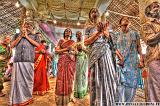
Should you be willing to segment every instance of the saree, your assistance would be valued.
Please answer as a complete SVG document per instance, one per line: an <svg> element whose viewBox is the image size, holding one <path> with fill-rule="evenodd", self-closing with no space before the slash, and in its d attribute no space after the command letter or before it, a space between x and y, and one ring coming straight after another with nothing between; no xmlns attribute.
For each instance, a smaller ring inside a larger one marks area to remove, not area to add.
<svg viewBox="0 0 160 106"><path fill-rule="evenodd" d="M150 102L160 102L160 84L159 83L160 79L159 75L160 77L160 60L156 60L151 62L150 62L148 66L149 71L148 82L148 88L147 86L148 90L147 88L148 93L147 98L148 96L147 101Z"/></svg>
<svg viewBox="0 0 160 106"><path fill-rule="evenodd" d="M47 62L46 64L47 60L46 53L36 53L35 56L34 72L34 83L33 94L42 95L44 95L49 89L49 83L47 75ZM41 45L35 49L36 51L40 52L41 50L45 50L45 46L43 45Z"/></svg>
<svg viewBox="0 0 160 106"><path fill-rule="evenodd" d="M155 33L159 33L160 31L160 24L156 24L158 23L148 21L144 24L143 25L143 38L144 38L147 45L146 58L146 65L148 69L148 73L149 73L147 80L147 92L148 90L147 97L148 97L147 100L149 102L160 102L160 83L159 85L160 79L160 39L158 43L157 41L156 43L156 41L158 37L160 38L160 35ZM147 42L151 41L151 39L153 44L154 42L154 46L149 46L151 45Z"/></svg>
<svg viewBox="0 0 160 106"><path fill-rule="evenodd" d="M138 53L137 42L140 38L138 33L132 30L129 30L128 35L122 32L120 32L116 34L118 38L117 44L117 48L120 52L124 58L124 65L123 67L117 66L117 72L120 73L120 77L118 87L118 93L119 97L118 102L132 102L134 98L136 91L136 90L138 87L143 88L143 83L141 74L141 69L138 67L139 63Z"/></svg>
<svg viewBox="0 0 160 106"><path fill-rule="evenodd" d="M86 97L88 86L88 58L87 54L83 51L79 51L77 55L76 56L76 73L74 87L74 97L82 99L82 97L83 99L85 95Z"/></svg>
<svg viewBox="0 0 160 106"><path fill-rule="evenodd" d="M66 105L70 102L73 85L75 70L75 60L74 56L70 54L68 52L66 53L61 53L59 56L58 65L58 69L56 83L56 87L55 91L56 97L56 104L62 106ZM64 42L62 39L61 41L60 46L62 49L65 48L70 47L74 42L75 41L71 40Z"/></svg>
<svg viewBox="0 0 160 106"><path fill-rule="evenodd" d="M12 71L11 82L11 88L10 93L9 106L24 106L33 102L32 94L33 90L34 73L33 71L34 69L34 63L28 62L15 62L14 64L13 62L13 67L14 67Z"/></svg>
<svg viewBox="0 0 160 106"><path fill-rule="evenodd" d="M112 47L109 42L110 42L110 40L103 36L101 36L92 44L90 46L91 52L89 55L89 64L91 72L91 76L90 93L90 106L114 106L115 102L116 94L116 87L117 89L116 80L116 72L114 63ZM90 35L89 36L96 31L96 27L86 28L86 35Z"/></svg>

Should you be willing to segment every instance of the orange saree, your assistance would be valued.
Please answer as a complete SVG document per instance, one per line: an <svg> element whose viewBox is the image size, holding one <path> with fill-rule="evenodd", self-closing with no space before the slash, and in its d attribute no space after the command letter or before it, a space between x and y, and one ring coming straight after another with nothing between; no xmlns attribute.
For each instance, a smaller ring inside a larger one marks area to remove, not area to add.
<svg viewBox="0 0 160 106"><path fill-rule="evenodd" d="M40 45L40 46L36 48L35 60L34 69L34 86L33 93L39 95L44 95L49 89L49 83L47 75L47 56L46 52L44 53L42 53L42 51L46 51L45 47L44 45Z"/></svg>

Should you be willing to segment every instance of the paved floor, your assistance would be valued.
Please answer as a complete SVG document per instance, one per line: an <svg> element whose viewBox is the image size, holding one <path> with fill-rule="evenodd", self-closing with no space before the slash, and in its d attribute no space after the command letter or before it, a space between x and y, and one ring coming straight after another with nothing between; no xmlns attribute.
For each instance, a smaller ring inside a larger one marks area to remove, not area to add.
<svg viewBox="0 0 160 106"><path fill-rule="evenodd" d="M55 86L56 82L55 78L51 78L53 77L49 78L51 89L46 95L42 96L38 96L34 95L33 98L34 96L34 100L33 104L29 105L30 106L56 106L55 101ZM4 85L5 89L4 87L4 90L3 90L6 95L5 97L0 97L0 106L7 106L8 97L9 97L10 82L5 82ZM72 103L71 103L67 106L89 106L89 94L83 99L78 99L76 100L76 104ZM143 90L139 89L138 91L137 89L137 93L136 96L134 100L136 102L144 102L144 95Z"/></svg>

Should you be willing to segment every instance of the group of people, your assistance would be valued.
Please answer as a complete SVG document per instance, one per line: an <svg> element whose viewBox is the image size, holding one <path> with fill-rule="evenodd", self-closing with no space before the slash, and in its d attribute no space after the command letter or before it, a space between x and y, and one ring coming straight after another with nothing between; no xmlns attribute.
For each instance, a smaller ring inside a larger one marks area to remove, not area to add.
<svg viewBox="0 0 160 106"><path fill-rule="evenodd" d="M76 32L77 42L75 42L71 39L72 37L72 30L67 28L64 32L64 38L60 40L56 48L56 53L59 54L58 66L58 70L56 82L56 103L61 106L67 104L68 102L73 100L72 93L74 93L74 97L79 98L83 98L86 94L89 86L90 92L90 106L113 106L115 102L132 102L134 98L137 88L139 87L143 88L143 83L141 75L141 71L140 68L144 66L143 62L144 62L141 50L140 40L140 36L138 32L130 29L129 26L130 22L128 17L122 17L120 23L121 31L115 34L108 31L109 29L109 22L104 23L98 22L99 16L98 9L94 8L90 10L88 24L87 22L87 27L85 33L85 38L83 42L81 32ZM88 85L88 72L90 71L91 77ZM138 54L140 55L140 59L138 58ZM74 89L74 91L71 90Z"/></svg>
<svg viewBox="0 0 160 106"><path fill-rule="evenodd" d="M146 17L153 20L145 22L142 26L142 31L143 35L141 35L136 31L130 28L130 21L129 17L125 16L122 17L119 22L120 30L119 32L109 32L109 22L105 22L99 21L99 11L95 8L91 9L89 13L89 19L86 25L85 37L84 41L80 40L79 33L81 32L77 32L77 42L75 42L71 39L72 37L72 30L67 28L64 32L64 38L60 40L56 48L56 53L59 54L58 66L58 70L56 82L56 103L61 106L66 105L73 100L72 93L74 93L74 97L82 98L85 94L87 90L87 86L89 87L90 99L90 106L113 106L117 102L133 102L136 92L137 88L144 89L144 85L142 77L142 68L146 67L148 71L147 85L146 92L146 100L149 102L160 102L160 84L157 82L160 81L159 76L160 66L160 44L159 46L160 40L159 31L160 25L160 4L156 1L147 6L146 10ZM142 50L140 40L141 37L145 42L147 46L147 55L142 54ZM89 80L87 75L90 71L91 78Z"/></svg>
<svg viewBox="0 0 160 106"><path fill-rule="evenodd" d="M59 41L55 48L55 52L58 57L58 64L57 62L57 58L53 64L55 69L59 71L53 74L56 76L55 99L57 106L66 106L70 102L76 102L74 98L82 99L86 96L89 90L90 98L90 106L114 106L115 102L133 102L136 92L137 88L143 88L144 84L142 78L142 72L141 68L147 67L149 73L148 78L147 91L147 102L160 102L160 83L159 85L160 77L160 33L160 6L159 2L154 2L147 7L145 12L146 16L153 19L148 21L142 26L143 32L142 38L145 42L148 47L147 50L146 58L143 57L140 41L140 34L130 28L130 19L124 15L119 21L120 31L118 32L109 32L109 28L110 24L108 21L103 22L98 19L100 15L98 9L92 8L89 13L89 18L86 25L85 34L84 36L80 31L76 32L76 41L72 40L72 31L69 27L64 30L63 38L59 40ZM33 102L33 98L32 95L35 94L44 95L48 91L50 87L47 75L47 64L50 60L51 57L48 54L45 40L40 40L38 36L35 32L34 27L31 23L28 23L23 20L20 26L21 33L14 35L10 47L15 49L15 54L14 58L11 82L11 87L10 94L9 105L13 106L17 106L26 105ZM4 96L2 92L3 86L1 74L1 69L0 72L0 96ZM1 55L8 48L3 45L3 49Z"/></svg>

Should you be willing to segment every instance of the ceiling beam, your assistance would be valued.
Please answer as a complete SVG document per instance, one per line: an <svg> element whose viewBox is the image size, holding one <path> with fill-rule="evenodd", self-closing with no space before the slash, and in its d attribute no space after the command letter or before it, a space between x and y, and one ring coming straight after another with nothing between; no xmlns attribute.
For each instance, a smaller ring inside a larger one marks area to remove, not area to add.
<svg viewBox="0 0 160 106"><path fill-rule="evenodd" d="M19 0L22 5L27 9L31 9L35 11L39 10L38 9L38 5L37 0Z"/></svg>
<svg viewBox="0 0 160 106"><path fill-rule="evenodd" d="M98 8L100 13L101 14L105 13L109 5L111 4L112 0L101 0L101 2Z"/></svg>
<svg viewBox="0 0 160 106"><path fill-rule="evenodd" d="M78 22L81 16L82 7L84 2L84 0L80 0L80 9L78 18Z"/></svg>

